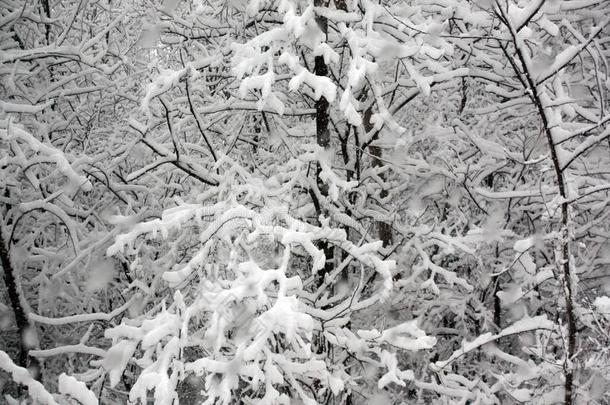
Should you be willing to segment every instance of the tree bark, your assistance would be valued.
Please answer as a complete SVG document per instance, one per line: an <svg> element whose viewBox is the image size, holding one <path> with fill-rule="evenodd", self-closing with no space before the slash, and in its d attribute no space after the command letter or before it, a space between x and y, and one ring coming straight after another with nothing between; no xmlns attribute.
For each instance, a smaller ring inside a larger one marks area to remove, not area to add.
<svg viewBox="0 0 610 405"><path fill-rule="evenodd" d="M378 235L383 244L384 248L392 244L393 240L392 228L390 223L385 221L378 221L377 225ZM384 165L382 158L382 150L380 146L374 145L369 145L369 152L372 157L372 165L376 168L382 168ZM363 118L363 125L366 132L368 133L373 130L374 126L371 122L372 114L372 107L369 107L365 112ZM388 196L388 191L385 187L380 191L380 196L382 199ZM384 183L386 179L385 173L380 173L379 176ZM374 133L371 143L378 139L378 133Z"/></svg>
<svg viewBox="0 0 610 405"><path fill-rule="evenodd" d="M41 4L46 18L50 20L51 14L49 0L41 0ZM45 24L45 35L46 45L50 45L50 31L51 27L50 24Z"/></svg>
<svg viewBox="0 0 610 405"><path fill-rule="evenodd" d="M11 260L9 246L5 243L4 236L4 226L0 221L0 260L4 275L4 279L15 318L18 329L20 350L17 364L22 367L28 367L36 379L40 380L40 365L37 359L29 356L27 344L27 335L29 331L33 326L29 323L28 319L22 304L16 277L16 273Z"/></svg>
<svg viewBox="0 0 610 405"><path fill-rule="evenodd" d="M527 90L540 118L550 152L560 197L562 198L561 209L561 229L558 250L559 256L556 260L557 265L562 273L562 283L564 291L566 310L566 321L568 328L568 344L566 356L564 363L564 387L565 391L564 400L565 405L571 405L574 400L573 394L574 376L572 362L576 347L577 333L576 316L574 312L574 304L575 300L572 281L569 245L569 205L566 190L564 172L561 166L557 148L554 142L552 130L546 110L547 106L543 100L541 88L545 84L537 85L531 74L526 57L520 45L517 32L509 20L506 11L499 7L499 16L510 31L516 54L522 68ZM514 72L519 75L519 71Z"/></svg>
<svg viewBox="0 0 610 405"><path fill-rule="evenodd" d="M316 116L316 143L326 151L330 148L329 111L329 103L323 95L315 102ZM326 264L323 270L319 275L322 283L325 275L331 271L332 267L332 259L334 256L334 250L328 243L324 242L320 246L326 256ZM315 57L314 73L318 76L328 76L328 68L322 55ZM328 194L328 189L326 185L320 178L321 168L317 163L316 172L316 182L321 194L325 198ZM328 31L328 22L326 17L317 15L316 22L325 37ZM313 192L311 193L316 207L318 216L326 214L325 210L320 202L315 202L316 198ZM328 4L323 0L315 0L313 4L317 7L324 7Z"/></svg>

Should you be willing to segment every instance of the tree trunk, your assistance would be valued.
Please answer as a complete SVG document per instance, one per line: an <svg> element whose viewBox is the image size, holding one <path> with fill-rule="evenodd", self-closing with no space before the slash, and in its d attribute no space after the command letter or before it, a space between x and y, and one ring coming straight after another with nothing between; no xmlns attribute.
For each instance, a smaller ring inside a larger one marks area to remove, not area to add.
<svg viewBox="0 0 610 405"><path fill-rule="evenodd" d="M383 247L391 246L393 239L391 223L384 221L380 221L377 223L378 235L379 239L383 242ZM382 160L382 150L380 146L374 145L369 145L369 152L372 157L372 165L376 168L381 168L385 165ZM372 114L373 114L371 106L364 112L363 123L364 128L367 133L373 130L374 126L371 122ZM388 196L388 191L385 187L380 191L380 196L382 199ZM384 183L386 179L385 173L380 173L379 176ZM371 143L378 139L378 133L374 133Z"/></svg>
<svg viewBox="0 0 610 405"><path fill-rule="evenodd" d="M562 200L561 207L561 226L560 239L558 243L556 262L559 269L562 273L562 284L564 291L566 310L566 321L568 328L568 344L566 358L563 365L564 370L564 387L565 391L564 400L565 405L571 405L574 400L573 391L574 377L572 361L575 354L577 337L576 318L574 311L574 305L575 301L570 259L569 242L569 206L566 189L566 183L563 170L560 163L557 146L554 141L551 124L546 110L552 108L544 98L544 84L537 84L532 75L526 54L520 45L515 28L509 22L506 11L499 7L501 15L511 33L516 54L523 71L523 82L542 122L542 128L545 134L552 161L559 193ZM519 75L519 71L514 72Z"/></svg>
<svg viewBox="0 0 610 405"><path fill-rule="evenodd" d="M35 378L40 380L40 365L37 359L29 356L28 353L29 349L27 345L29 339L27 334L31 332L32 325L30 325L27 316L21 303L21 299L16 278L16 273L11 260L9 246L5 243L4 236L4 227L0 221L0 260L4 275L4 279L15 318L18 329L20 350L19 356L17 364L20 366L29 368Z"/></svg>
<svg viewBox="0 0 610 405"><path fill-rule="evenodd" d="M316 114L316 140L318 145L322 147L326 152L330 147L329 114L329 103L323 95L315 102ZM334 256L334 249L325 242L320 245L326 256L326 264L323 270L319 275L320 282L323 282L325 274L331 271L332 267L332 259ZM328 68L322 55L315 57L314 73L318 76L328 76ZM316 170L316 182L321 194L325 198L328 194L328 188L320 178L321 168L318 163ZM322 33L326 36L328 29L328 22L326 17L320 16L316 16L316 21ZM317 198L312 194L317 210L317 216L326 214L321 202L315 202ZM315 0L313 4L317 7L323 7L328 6L326 2L322 0Z"/></svg>

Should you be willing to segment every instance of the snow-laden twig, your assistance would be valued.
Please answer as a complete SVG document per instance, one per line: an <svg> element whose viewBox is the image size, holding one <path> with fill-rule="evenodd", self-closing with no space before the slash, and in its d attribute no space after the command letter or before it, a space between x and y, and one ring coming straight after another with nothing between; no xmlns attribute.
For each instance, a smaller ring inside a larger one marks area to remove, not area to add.
<svg viewBox="0 0 610 405"><path fill-rule="evenodd" d="M55 400L52 394L48 392L44 386L33 378L29 371L25 368L15 365L9 356L5 352L0 350L0 368L10 374L13 380L19 384L24 385L28 388L28 394L33 400L45 405L59 405Z"/></svg>
<svg viewBox="0 0 610 405"><path fill-rule="evenodd" d="M495 341L503 337L517 334L525 332L539 330L543 329L548 330L552 330L556 327L555 323L547 319L546 315L542 315L535 317L522 319L514 323L497 334L488 333L481 335L471 342L462 342L462 348L456 351L447 359L443 361L438 361L430 366L436 373L447 367L452 362L468 353L473 351L484 345Z"/></svg>
<svg viewBox="0 0 610 405"><path fill-rule="evenodd" d="M50 325L64 325L72 323L80 322L109 321L116 317L128 309L138 298L134 296L124 304L109 313L96 313L80 314L57 318L51 318L32 313L29 313L28 317L32 321L43 324Z"/></svg>
<svg viewBox="0 0 610 405"><path fill-rule="evenodd" d="M98 405L99 402L95 394L90 390L88 388L85 383L80 381L73 377L63 373L59 376L58 383L58 388L59 392L65 395L68 395L78 401L83 405Z"/></svg>
<svg viewBox="0 0 610 405"><path fill-rule="evenodd" d="M77 173L68 160L65 154L61 151L51 146L45 144L33 137L30 133L23 129L18 125L9 123L6 128L0 128L0 137L10 139L19 139L24 142L26 142L33 151L49 157L54 161L59 172L66 177L72 183L83 190L88 191L92 190L92 185L87 178Z"/></svg>
<svg viewBox="0 0 610 405"><path fill-rule="evenodd" d="M69 345L61 346L49 349L33 350L29 350L29 355L33 357L44 358L60 355L76 353L80 354L93 355L99 357L105 357L106 351L102 349L95 347L87 346L83 344L77 344L75 345Z"/></svg>

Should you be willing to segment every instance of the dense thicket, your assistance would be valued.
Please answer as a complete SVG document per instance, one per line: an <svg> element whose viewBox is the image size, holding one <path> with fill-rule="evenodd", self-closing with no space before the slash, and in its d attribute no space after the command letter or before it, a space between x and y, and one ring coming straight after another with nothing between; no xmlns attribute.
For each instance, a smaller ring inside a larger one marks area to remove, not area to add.
<svg viewBox="0 0 610 405"><path fill-rule="evenodd" d="M55 403L255 404L516 403L604 404L610 401L610 115L607 110L610 85L610 6L603 0L299 1L53 1L30 2L0 0L0 187L0 255L4 277L1 308L0 379L5 401Z"/></svg>

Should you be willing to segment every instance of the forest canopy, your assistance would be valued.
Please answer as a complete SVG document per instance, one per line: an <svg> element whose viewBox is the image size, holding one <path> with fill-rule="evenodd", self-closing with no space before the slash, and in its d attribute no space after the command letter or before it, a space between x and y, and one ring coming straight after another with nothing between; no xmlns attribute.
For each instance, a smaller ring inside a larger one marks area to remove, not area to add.
<svg viewBox="0 0 610 405"><path fill-rule="evenodd" d="M261 404L608 404L610 397L610 3L605 0L60 0L0 0L0 363L0 402L11 404Z"/></svg>

